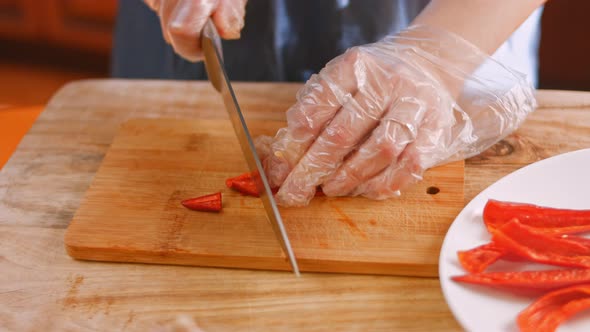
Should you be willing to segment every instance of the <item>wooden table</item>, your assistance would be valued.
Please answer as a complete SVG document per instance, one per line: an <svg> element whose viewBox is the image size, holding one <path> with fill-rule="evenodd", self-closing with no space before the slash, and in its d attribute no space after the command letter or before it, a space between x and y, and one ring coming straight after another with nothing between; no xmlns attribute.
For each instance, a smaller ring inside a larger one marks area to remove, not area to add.
<svg viewBox="0 0 590 332"><path fill-rule="evenodd" d="M220 99L206 82L95 80L72 83L66 86L53 98L0 174L0 330L70 330L147 331L170 325L180 315L189 315L206 331L298 330L421 331L452 331L461 330L444 302L438 279L426 278L325 274L305 274L297 280L290 273L170 266L85 262L72 260L65 252L63 242L64 233L120 124L128 118L146 117L190 118L196 111L211 117L226 117ZM501 177L525 165L557 154L590 147L590 93L555 91L539 91L540 108L530 116L520 130L477 157L467 160L465 184L466 202ZM251 118L282 119L286 108L292 103L299 84L261 84L244 83L236 85L239 100Z"/></svg>

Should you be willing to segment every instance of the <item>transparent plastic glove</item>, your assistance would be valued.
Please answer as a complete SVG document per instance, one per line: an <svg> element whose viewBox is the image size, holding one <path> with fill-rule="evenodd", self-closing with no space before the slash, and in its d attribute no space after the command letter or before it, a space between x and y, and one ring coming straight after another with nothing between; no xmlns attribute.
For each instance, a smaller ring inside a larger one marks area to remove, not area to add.
<svg viewBox="0 0 590 332"><path fill-rule="evenodd" d="M227 39L238 39L244 24L245 7L247 0L144 0L147 5L158 14L160 21L164 38L174 49L181 56L190 61L201 61L203 56L200 45L200 35L207 18L211 17L221 37Z"/></svg>
<svg viewBox="0 0 590 332"><path fill-rule="evenodd" d="M277 202L284 206L299 206L308 204L319 185L327 196L360 195L374 199L384 199L399 195L403 189L421 179L424 171L431 167L478 154L516 129L536 106L533 88L524 76L495 62L468 42L453 34L416 25L396 36L386 38L376 43L353 48L328 63L320 73L313 76L298 93L296 103L287 112L288 127L279 130L274 138L263 137L257 140L258 149L262 152L264 166L272 186L280 188L276 196Z"/></svg>

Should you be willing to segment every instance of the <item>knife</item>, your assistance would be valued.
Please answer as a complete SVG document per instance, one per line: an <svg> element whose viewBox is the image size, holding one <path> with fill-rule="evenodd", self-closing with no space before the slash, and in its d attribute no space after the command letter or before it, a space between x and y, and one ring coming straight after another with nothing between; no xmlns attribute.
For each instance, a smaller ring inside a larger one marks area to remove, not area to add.
<svg viewBox="0 0 590 332"><path fill-rule="evenodd" d="M201 35L201 45L204 56L205 67L210 81L215 89L220 92L226 109L251 173L256 183L258 191L268 218L283 250L289 260L294 273L299 276L299 268L277 206L259 157L256 151L251 135L249 131L223 64L221 39L213 22L208 18Z"/></svg>

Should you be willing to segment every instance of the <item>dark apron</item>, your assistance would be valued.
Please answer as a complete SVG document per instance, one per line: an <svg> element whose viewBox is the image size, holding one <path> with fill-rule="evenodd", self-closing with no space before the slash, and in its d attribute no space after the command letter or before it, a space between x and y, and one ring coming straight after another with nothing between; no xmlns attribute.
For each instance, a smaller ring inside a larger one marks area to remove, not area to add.
<svg viewBox="0 0 590 332"><path fill-rule="evenodd" d="M429 1L361 0L249 0L246 9L245 25L240 40L223 41L224 59L231 80L248 81L304 81L324 67L327 62L353 46L374 42L389 34L393 34L406 27ZM120 0L112 59L111 76L123 78L151 78L187 80L207 79L202 63L192 63L181 59L163 39L158 18L141 0Z"/></svg>

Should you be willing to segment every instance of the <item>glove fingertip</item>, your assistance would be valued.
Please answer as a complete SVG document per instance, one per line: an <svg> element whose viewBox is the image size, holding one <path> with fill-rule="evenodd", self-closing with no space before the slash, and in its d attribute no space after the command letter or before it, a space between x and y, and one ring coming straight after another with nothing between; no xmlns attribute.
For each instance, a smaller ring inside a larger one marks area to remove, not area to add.
<svg viewBox="0 0 590 332"><path fill-rule="evenodd" d="M218 9L213 14L212 18L216 26L221 37L225 39L239 39L241 36L241 31L244 26L245 6L245 0L243 3L239 4L224 1L220 3Z"/></svg>

